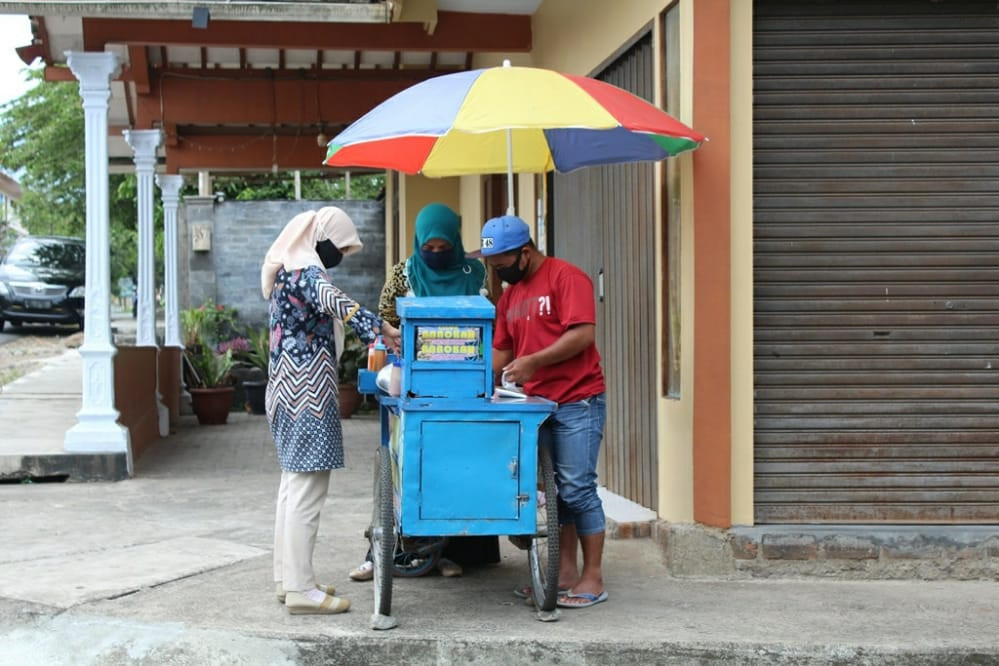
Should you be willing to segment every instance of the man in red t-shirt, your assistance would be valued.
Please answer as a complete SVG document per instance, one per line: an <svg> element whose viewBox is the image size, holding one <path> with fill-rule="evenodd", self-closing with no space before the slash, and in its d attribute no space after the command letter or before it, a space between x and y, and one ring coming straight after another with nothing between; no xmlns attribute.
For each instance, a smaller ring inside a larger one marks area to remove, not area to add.
<svg viewBox="0 0 999 666"><path fill-rule="evenodd" d="M543 255L532 242L527 224L516 216L508 215L488 220L481 231L481 254L507 286L498 303L493 342L493 370L525 388L525 393L555 401L559 406L540 428L539 439L552 453L557 485L561 560L559 579L560 594L558 606L570 608L586 607L606 600L601 565L606 520L596 485L596 468L605 419L605 383L595 342L595 309L592 280L582 271L568 262ZM582 549L583 568L580 572L577 562L577 543Z"/></svg>

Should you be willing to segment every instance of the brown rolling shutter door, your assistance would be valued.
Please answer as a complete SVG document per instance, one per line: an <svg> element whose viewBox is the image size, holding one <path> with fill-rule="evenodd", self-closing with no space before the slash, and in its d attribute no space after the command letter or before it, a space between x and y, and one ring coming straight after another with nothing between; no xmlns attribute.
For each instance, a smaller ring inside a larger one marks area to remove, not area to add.
<svg viewBox="0 0 999 666"><path fill-rule="evenodd" d="M757 522L996 522L999 518L999 10L996 3L963 1L827 2L756 0L754 7L754 222L755 512Z"/></svg>
<svg viewBox="0 0 999 666"><path fill-rule="evenodd" d="M577 265L591 277L598 292L603 275L604 297L597 299L597 345L602 358L607 387L607 414L598 482L618 494L654 510L658 506L656 401L657 389L654 342L648 332L655 330L655 299L658 282L655 273L655 227L654 166L645 162L582 169L554 176L553 207L551 218L555 254ZM651 34L647 32L595 77L625 89L645 99L654 100L654 60Z"/></svg>

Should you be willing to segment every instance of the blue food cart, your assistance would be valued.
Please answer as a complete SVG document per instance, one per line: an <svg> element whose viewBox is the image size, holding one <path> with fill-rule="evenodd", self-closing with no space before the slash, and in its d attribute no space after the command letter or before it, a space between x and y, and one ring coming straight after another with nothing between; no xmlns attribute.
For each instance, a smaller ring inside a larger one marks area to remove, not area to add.
<svg viewBox="0 0 999 666"><path fill-rule="evenodd" d="M392 585L399 539L403 550L421 552L423 567L439 555L441 536L506 535L527 551L535 606L540 620L557 618L558 530L554 474L548 451L538 445L538 427L556 407L554 402L538 398L499 395L493 388L492 349L493 304L481 296L463 297L398 298L403 353L397 364L398 396L388 395L389 387L372 380L373 372L361 375L362 390L380 395L381 439L377 457L372 522L369 532L374 570L374 629L389 629L397 624L391 613Z"/></svg>

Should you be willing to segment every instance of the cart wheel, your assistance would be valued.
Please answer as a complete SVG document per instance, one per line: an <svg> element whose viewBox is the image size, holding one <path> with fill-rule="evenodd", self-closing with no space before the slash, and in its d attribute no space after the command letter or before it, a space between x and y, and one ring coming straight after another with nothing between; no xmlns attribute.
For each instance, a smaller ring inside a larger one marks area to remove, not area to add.
<svg viewBox="0 0 999 666"><path fill-rule="evenodd" d="M528 555L531 574L533 598L537 609L545 612L552 611L556 608L560 562L559 547L559 528L554 471L549 449L545 446L540 446L538 450L539 467L538 474L543 486L546 499L545 505L537 508L537 532L531 539Z"/></svg>
<svg viewBox="0 0 999 666"><path fill-rule="evenodd" d="M422 576L434 569L441 557L443 550L447 543L447 539L439 537L417 537L411 538L403 537L397 543L393 563L393 574L400 577L417 577Z"/></svg>
<svg viewBox="0 0 999 666"><path fill-rule="evenodd" d="M389 629L395 627L397 623L391 615L392 587L392 564L395 547L395 539L391 459L384 447L379 446L376 455L375 465L378 473L375 481L372 522L370 533L370 539L374 579L374 613L371 619L372 629Z"/></svg>

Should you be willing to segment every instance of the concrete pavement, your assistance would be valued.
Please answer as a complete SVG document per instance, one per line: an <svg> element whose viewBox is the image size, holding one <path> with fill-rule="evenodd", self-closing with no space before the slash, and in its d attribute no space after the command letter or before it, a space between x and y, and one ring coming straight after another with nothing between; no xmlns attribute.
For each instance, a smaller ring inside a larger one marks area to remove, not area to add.
<svg viewBox="0 0 999 666"><path fill-rule="evenodd" d="M528 581L527 556L501 539L501 563L467 570L461 578L395 579L393 610L400 627L383 633L368 629L373 605L371 584L350 582L346 574L365 554L362 534L370 516L371 466L378 425L371 417L344 421L347 468L334 473L314 558L319 573L354 603L351 612L337 616L289 616L273 596L270 566L273 504L279 473L264 417L233 413L225 426L198 426L193 417L184 417L176 434L160 441L136 463L134 479L116 483L0 483L0 664L626 664L747 663L968 664L999 663L999 583L987 581L852 581L842 580L683 578L670 575L660 546L650 538L607 541L605 572L609 601L585 610L563 610L559 622L543 623L511 591ZM24 420L2 402L15 400L22 415L37 401L0 396L0 422L7 433ZM55 386L69 386L73 365L60 358L41 370ZM56 428L56 414L44 426Z"/></svg>

